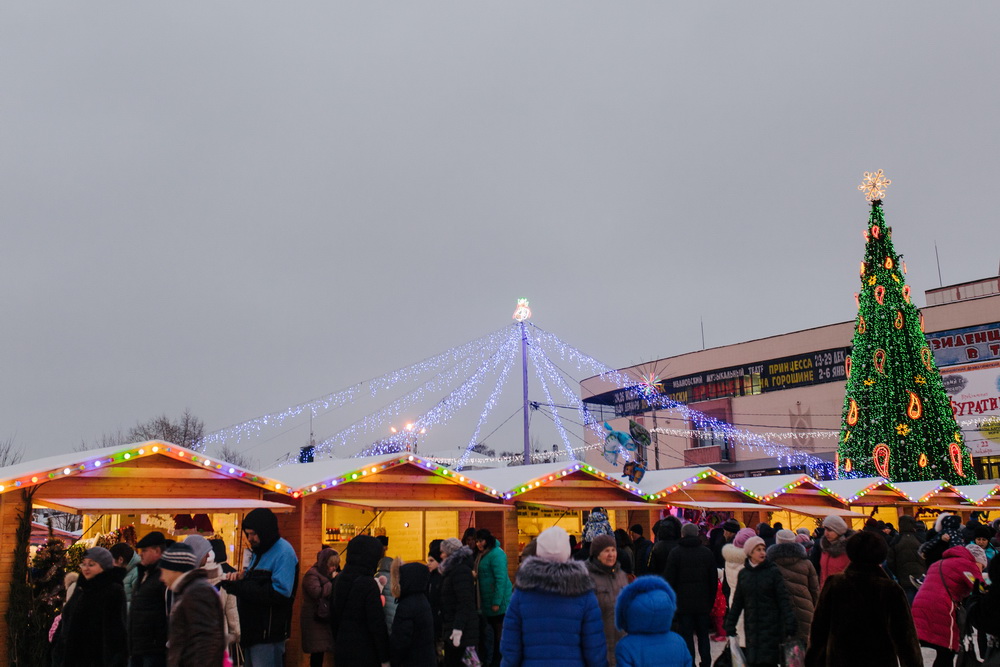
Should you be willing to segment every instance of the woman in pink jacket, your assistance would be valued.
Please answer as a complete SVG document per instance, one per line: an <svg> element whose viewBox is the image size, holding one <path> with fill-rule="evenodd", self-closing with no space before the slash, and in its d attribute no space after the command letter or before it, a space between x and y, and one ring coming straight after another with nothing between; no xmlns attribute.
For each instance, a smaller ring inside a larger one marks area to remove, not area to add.
<svg viewBox="0 0 1000 667"><path fill-rule="evenodd" d="M912 610L918 638L922 644L934 649L938 653L932 667L951 666L959 649L960 633L956 618L956 609L972 591L976 581L983 582L980 568L972 554L963 546L955 546L945 551L941 559L930 566L913 602Z"/></svg>

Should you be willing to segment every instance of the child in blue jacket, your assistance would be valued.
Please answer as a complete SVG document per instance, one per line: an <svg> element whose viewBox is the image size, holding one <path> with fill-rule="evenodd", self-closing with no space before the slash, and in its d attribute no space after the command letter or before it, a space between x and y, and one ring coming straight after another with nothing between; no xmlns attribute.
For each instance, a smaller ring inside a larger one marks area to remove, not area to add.
<svg viewBox="0 0 1000 667"><path fill-rule="evenodd" d="M676 594L668 583L659 576L647 575L638 578L622 590L616 603L615 618L617 627L628 634L617 642L615 653L617 667L640 667L654 665L661 667L693 667L693 659L682 637L670 629L676 609Z"/></svg>

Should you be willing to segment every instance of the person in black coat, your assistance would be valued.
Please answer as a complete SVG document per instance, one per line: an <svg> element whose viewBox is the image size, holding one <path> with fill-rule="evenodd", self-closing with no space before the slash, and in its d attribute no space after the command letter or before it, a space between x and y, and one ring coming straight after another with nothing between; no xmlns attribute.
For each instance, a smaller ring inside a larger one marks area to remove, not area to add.
<svg viewBox="0 0 1000 667"><path fill-rule="evenodd" d="M335 640L334 661L337 665L355 667L378 667L389 662L389 637L382 604L380 588L374 577L383 551L381 543L373 537L361 534L349 542L346 551L346 564L337 578L331 614L331 624Z"/></svg>
<svg viewBox="0 0 1000 667"><path fill-rule="evenodd" d="M647 573L648 564L650 551L653 545L652 541L645 538L643 528L640 524L635 524L629 528L629 536L633 542L635 576L641 576Z"/></svg>
<svg viewBox="0 0 1000 667"><path fill-rule="evenodd" d="M454 538L449 538L442 543L441 548L445 559L439 568L442 574L441 601L442 637L444 641L446 667L460 667L467 647L475 647L478 642L479 622L476 595L476 586L473 574L473 551Z"/></svg>
<svg viewBox="0 0 1000 667"><path fill-rule="evenodd" d="M430 572L428 588L428 598L431 606L434 622L434 637L440 640L442 632L441 617L441 585L442 577L439 567L444 558L441 552L441 538L430 541L427 564Z"/></svg>
<svg viewBox="0 0 1000 667"><path fill-rule="evenodd" d="M689 523L683 526L677 547L670 551L665 568L665 578L677 595L677 610L675 618L678 626L678 632L684 639L693 658L694 654L694 635L698 636L698 651L701 667L711 667L711 612L715 602L719 580L714 557L710 549L702 544L697 524Z"/></svg>
<svg viewBox="0 0 1000 667"><path fill-rule="evenodd" d="M60 640L65 652L62 664L66 667L125 667L128 663L128 642L125 624L126 608L124 589L115 579L111 571L114 566L113 558L108 550L100 547L94 547L86 551L80 565L82 576L77 583L76 590L62 612L62 619L58 630L61 634Z"/></svg>
<svg viewBox="0 0 1000 667"><path fill-rule="evenodd" d="M391 567L392 593L397 600L397 605L390 637L391 667L435 667L437 662L433 616L427 593L430 577L430 571L424 563L411 563L403 564L397 557Z"/></svg>
<svg viewBox="0 0 1000 667"><path fill-rule="evenodd" d="M167 589L160 576L159 561L166 546L166 538L160 531L153 531L142 538L136 546L140 556L140 563L137 567L137 577L128 614L128 646L133 664L165 664L168 634L167 607Z"/></svg>
<svg viewBox="0 0 1000 667"><path fill-rule="evenodd" d="M681 521L673 516L668 516L657 523L656 541L650 551L647 573L664 577L667 559L671 550L676 547L681 537Z"/></svg>
<svg viewBox="0 0 1000 667"><path fill-rule="evenodd" d="M766 549L762 538L756 536L748 539L744 544L744 551L747 556L744 568L739 572L738 581L732 604L726 619L725 628L731 642L737 642L737 622L741 614L744 614L745 644L744 652L749 665L776 665L781 663L780 645L796 632L797 624L792 603L781 572L774 563L766 559Z"/></svg>

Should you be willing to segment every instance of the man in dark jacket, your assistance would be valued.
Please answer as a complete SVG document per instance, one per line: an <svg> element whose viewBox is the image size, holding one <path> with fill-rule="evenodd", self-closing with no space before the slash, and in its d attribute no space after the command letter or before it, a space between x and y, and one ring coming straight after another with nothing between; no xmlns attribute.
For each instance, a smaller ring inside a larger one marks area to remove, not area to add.
<svg viewBox="0 0 1000 667"><path fill-rule="evenodd" d="M648 569L649 554L653 544L651 540L645 538L643 527L639 524L635 524L629 528L629 536L633 543L633 549L635 557L634 564L635 575L640 576L648 573Z"/></svg>
<svg viewBox="0 0 1000 667"><path fill-rule="evenodd" d="M647 574L654 574L664 576L668 556L671 550L676 547L680 539L681 525L680 520L673 516L668 516L657 523L656 541L650 551Z"/></svg>
<svg viewBox="0 0 1000 667"><path fill-rule="evenodd" d="M170 614L168 652L168 667L200 667L204 665L221 665L226 647L223 613L218 594L208 580L205 569L196 567L198 558L191 547L184 543L178 543L166 550L160 560L161 577L164 583L174 594L174 603Z"/></svg>
<svg viewBox="0 0 1000 667"><path fill-rule="evenodd" d="M166 665L166 647L168 635L168 603L166 599L166 588L161 579L159 564L166 541L165 536L160 531L153 531L142 538L137 544L141 563L137 566L138 576L128 615L128 641L130 657L130 667L162 667Z"/></svg>
<svg viewBox="0 0 1000 667"><path fill-rule="evenodd" d="M298 559L291 544L280 537L276 516L269 509L259 508L250 512L244 519L242 529L252 553L250 560L244 571L231 574L221 584L227 592L237 597L241 631L241 641L248 663L256 667L279 667L284 664L285 641L290 633L293 600L298 580Z"/></svg>
<svg viewBox="0 0 1000 667"><path fill-rule="evenodd" d="M887 567L906 594L907 600L911 605L918 589L913 584L913 580L918 580L926 573L926 565L923 558L919 556L918 552L922 543L916 536L916 521L912 516L901 515L899 521L899 535L897 540L888 548Z"/></svg>
<svg viewBox="0 0 1000 667"><path fill-rule="evenodd" d="M665 568L665 578L677 594L677 612L675 617L678 627L678 632L684 639L694 660L694 635L697 634L701 667L711 667L711 643L710 638L711 624L710 613L714 604L719 581L713 553L702 543L697 524L689 523L682 527L680 539L676 547L670 551Z"/></svg>
<svg viewBox="0 0 1000 667"><path fill-rule="evenodd" d="M715 558L716 568L721 569L725 568L725 560L722 554L722 548L727 544L732 543L741 526L737 520L730 518L720 525L715 527L710 533L709 540L709 546Z"/></svg>
<svg viewBox="0 0 1000 667"><path fill-rule="evenodd" d="M346 552L346 564L336 580L330 618L335 641L334 664L345 666L350 665L367 666L388 663L390 659L389 635L382 606L379 586L374 577L383 553L383 546L372 536L361 535L353 538L348 544Z"/></svg>

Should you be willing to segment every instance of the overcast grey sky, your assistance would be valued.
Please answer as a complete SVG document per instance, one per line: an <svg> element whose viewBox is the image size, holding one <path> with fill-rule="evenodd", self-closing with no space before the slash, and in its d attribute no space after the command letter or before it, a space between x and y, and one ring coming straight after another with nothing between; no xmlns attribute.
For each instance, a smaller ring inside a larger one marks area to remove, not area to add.
<svg viewBox="0 0 1000 667"><path fill-rule="evenodd" d="M536 323L614 367L699 349L701 316L707 345L714 346L852 319L867 205L857 188L863 171L883 168L893 181L884 206L919 306L925 289L938 285L933 242L938 242L945 284L995 275L1000 261L995 203L998 175L997 5L921 3L431 2L338 2L7 3L0 17L0 275L4 288L0 439L12 437L33 456L55 453L159 414L192 410L210 431L303 401L431 355L507 324L517 297L530 297Z"/></svg>

